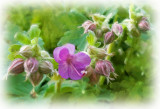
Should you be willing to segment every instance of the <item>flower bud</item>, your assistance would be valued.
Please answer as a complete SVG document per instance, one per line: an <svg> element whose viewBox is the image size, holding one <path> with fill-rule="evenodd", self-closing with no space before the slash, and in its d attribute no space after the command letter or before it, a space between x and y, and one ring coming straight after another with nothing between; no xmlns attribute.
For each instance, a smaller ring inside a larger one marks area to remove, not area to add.
<svg viewBox="0 0 160 109"><path fill-rule="evenodd" d="M109 31L109 28L106 26L102 26L101 30L102 28L102 32L107 33L105 32Z"/></svg>
<svg viewBox="0 0 160 109"><path fill-rule="evenodd" d="M112 31L118 36L122 35L123 29L121 25L117 23L114 23L112 27Z"/></svg>
<svg viewBox="0 0 160 109"><path fill-rule="evenodd" d="M115 37L113 33L114 32L107 32L105 35L104 40L106 44L112 43L113 42Z"/></svg>
<svg viewBox="0 0 160 109"><path fill-rule="evenodd" d="M85 30L84 33L85 33L89 32L87 31L90 30L94 31L96 28L96 26L92 21L88 20L86 21L82 24L82 26Z"/></svg>
<svg viewBox="0 0 160 109"><path fill-rule="evenodd" d="M37 72L38 68L38 61L34 58L31 58L27 59L24 63L25 73L26 71L27 75L28 76L33 73Z"/></svg>
<svg viewBox="0 0 160 109"><path fill-rule="evenodd" d="M40 63L40 72L43 73L47 74L52 72L53 70L53 64L49 61L44 61Z"/></svg>
<svg viewBox="0 0 160 109"><path fill-rule="evenodd" d="M19 52L20 54L21 55L27 58L31 57L33 54L32 47L28 45L23 46L21 47Z"/></svg>
<svg viewBox="0 0 160 109"><path fill-rule="evenodd" d="M86 73L85 77L89 77L89 83L94 84L96 84L98 82L100 75L96 74L95 69L94 69L90 66L88 66L86 70L87 71L87 75Z"/></svg>
<svg viewBox="0 0 160 109"><path fill-rule="evenodd" d="M41 53L41 57L44 58L50 57L49 53L46 51L42 50Z"/></svg>
<svg viewBox="0 0 160 109"><path fill-rule="evenodd" d="M14 75L19 74L23 72L24 72L24 68L23 63L24 65L24 60L19 58L17 59L16 59L13 61L8 69L8 73L12 74L16 74Z"/></svg>
<svg viewBox="0 0 160 109"><path fill-rule="evenodd" d="M138 28L139 26L140 30L145 31L149 30L150 28L149 24L146 18L144 16L140 22L139 21Z"/></svg>
<svg viewBox="0 0 160 109"><path fill-rule="evenodd" d="M35 72L31 74L29 78L31 83L32 83L33 86L37 86L43 78L43 74L39 72Z"/></svg>
<svg viewBox="0 0 160 109"><path fill-rule="evenodd" d="M103 33L101 29L97 29L95 33L97 37L101 37Z"/></svg>
<svg viewBox="0 0 160 109"><path fill-rule="evenodd" d="M113 80L114 80L114 79L110 77L111 72L116 79L117 74L113 72L115 71L111 62L106 60L99 60L96 64L95 69L97 74L103 75L107 77L108 79Z"/></svg>
<svg viewBox="0 0 160 109"><path fill-rule="evenodd" d="M93 46L88 46L88 51L90 55L93 55L101 59L102 59L107 56L107 55L106 51L102 48L98 48Z"/></svg>

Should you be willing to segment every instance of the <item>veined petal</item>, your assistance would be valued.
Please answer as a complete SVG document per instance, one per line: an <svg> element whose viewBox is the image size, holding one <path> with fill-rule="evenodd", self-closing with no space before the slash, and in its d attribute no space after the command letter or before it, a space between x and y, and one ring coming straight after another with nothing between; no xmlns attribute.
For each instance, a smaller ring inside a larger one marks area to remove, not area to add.
<svg viewBox="0 0 160 109"><path fill-rule="evenodd" d="M68 55L73 55L75 51L75 46L72 44L66 44L60 47L55 48L53 52L54 58L56 62L61 63L63 61L65 61Z"/></svg>
<svg viewBox="0 0 160 109"><path fill-rule="evenodd" d="M79 69L77 69L72 65L71 65L68 67L68 69L69 67L68 72L70 79L74 80L78 80L82 78L83 76L84 75L80 72L84 70Z"/></svg>
<svg viewBox="0 0 160 109"><path fill-rule="evenodd" d="M60 64L59 65L58 71L61 77L67 79L69 78L69 71L68 73L69 68L67 63L65 62L64 62Z"/></svg>
<svg viewBox="0 0 160 109"><path fill-rule="evenodd" d="M73 65L78 69L80 68L81 69L85 69L85 67L89 65L91 61L91 59L86 53L80 52L76 54L75 54L72 61Z"/></svg>

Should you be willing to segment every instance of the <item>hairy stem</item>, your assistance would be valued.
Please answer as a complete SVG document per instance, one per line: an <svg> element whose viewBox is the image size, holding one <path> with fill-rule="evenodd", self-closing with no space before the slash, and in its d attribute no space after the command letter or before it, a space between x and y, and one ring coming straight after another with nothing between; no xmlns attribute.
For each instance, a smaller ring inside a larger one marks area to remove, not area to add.
<svg viewBox="0 0 160 109"><path fill-rule="evenodd" d="M112 43L108 45L107 49L107 53L110 54L112 51L112 49L114 45L114 43ZM99 86L102 86L106 78L104 77L106 76L100 76L99 83L98 82ZM110 60L111 57L108 55L106 58L106 60Z"/></svg>

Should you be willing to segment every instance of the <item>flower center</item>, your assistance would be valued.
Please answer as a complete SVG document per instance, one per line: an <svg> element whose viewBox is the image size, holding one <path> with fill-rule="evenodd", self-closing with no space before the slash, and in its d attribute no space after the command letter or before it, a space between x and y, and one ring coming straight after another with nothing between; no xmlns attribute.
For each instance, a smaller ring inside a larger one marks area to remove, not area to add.
<svg viewBox="0 0 160 109"><path fill-rule="evenodd" d="M67 63L70 64L72 63L72 60L73 56L68 56L68 58L66 60Z"/></svg>

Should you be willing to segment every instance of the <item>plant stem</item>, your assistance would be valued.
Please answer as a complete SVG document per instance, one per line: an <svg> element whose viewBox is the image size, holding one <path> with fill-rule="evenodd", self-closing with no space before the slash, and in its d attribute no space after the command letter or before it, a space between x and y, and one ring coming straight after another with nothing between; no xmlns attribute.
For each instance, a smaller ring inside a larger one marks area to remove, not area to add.
<svg viewBox="0 0 160 109"><path fill-rule="evenodd" d="M112 51L113 45L114 47L114 42L110 44L109 44L107 49L107 53L110 54ZM99 83L98 82L99 86L102 86L106 78L104 77L106 76L100 76ZM108 56L107 55L106 60L110 60L110 58L112 57Z"/></svg>
<svg viewBox="0 0 160 109"><path fill-rule="evenodd" d="M35 86L34 85L30 93L30 94L32 98L36 98L37 96L37 94L35 90Z"/></svg>
<svg viewBox="0 0 160 109"><path fill-rule="evenodd" d="M61 84L61 80L57 81L56 80L55 87L55 93L59 93L60 92Z"/></svg>

